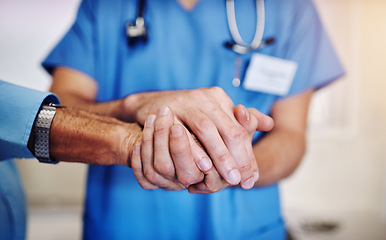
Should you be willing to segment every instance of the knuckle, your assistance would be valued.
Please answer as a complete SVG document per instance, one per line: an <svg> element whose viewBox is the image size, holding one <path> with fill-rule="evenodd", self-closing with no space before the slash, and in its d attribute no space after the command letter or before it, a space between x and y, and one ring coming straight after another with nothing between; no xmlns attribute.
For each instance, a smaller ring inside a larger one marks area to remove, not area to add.
<svg viewBox="0 0 386 240"><path fill-rule="evenodd" d="M171 178L174 177L175 173L174 166L168 163L163 162L155 161L154 166L155 171L161 175L167 177Z"/></svg>
<svg viewBox="0 0 386 240"><path fill-rule="evenodd" d="M208 190L213 193L217 192L221 190L223 189L221 188L223 188L221 184L214 184L210 186L208 186Z"/></svg>
<svg viewBox="0 0 386 240"><path fill-rule="evenodd" d="M196 116L196 118L194 122L195 122L197 130L200 132L204 132L211 127L212 127L212 123L211 120L204 116Z"/></svg>
<svg viewBox="0 0 386 240"><path fill-rule="evenodd" d="M205 89L200 88L199 89L195 89L189 92L190 96L194 99L198 99L202 100L207 98L207 95L205 91L203 90Z"/></svg>
<svg viewBox="0 0 386 240"><path fill-rule="evenodd" d="M186 148L190 147L184 144L185 145L178 145L180 146L174 145L176 146L171 147L170 152L171 150L171 154L173 158L174 159L186 159L184 158L188 157L187 153L189 149ZM180 144L179 142L178 144Z"/></svg>
<svg viewBox="0 0 386 240"><path fill-rule="evenodd" d="M210 87L209 89L213 95L219 97L216 99L221 99L223 105L224 104L229 106L227 107L234 107L234 103L233 102L227 94L221 87L215 86L214 87Z"/></svg>
<svg viewBox="0 0 386 240"><path fill-rule="evenodd" d="M246 128L242 127L240 129L241 137L244 139L249 139L249 134Z"/></svg>
<svg viewBox="0 0 386 240"><path fill-rule="evenodd" d="M146 178L150 183L155 184L157 182L158 178L157 179L157 174L155 172L146 170L144 172L145 179Z"/></svg>
<svg viewBox="0 0 386 240"><path fill-rule="evenodd" d="M190 185L198 183L202 181L204 177L205 176L201 173L197 174L184 174L178 177L178 180L184 185Z"/></svg>
<svg viewBox="0 0 386 240"><path fill-rule="evenodd" d="M245 138L248 135L243 127L233 126L232 126L228 128L228 130L227 135L230 140L236 142L238 142Z"/></svg>
<svg viewBox="0 0 386 240"><path fill-rule="evenodd" d="M257 163L255 158L253 158L255 157L251 158L252 164L252 168L253 172L255 172L259 170Z"/></svg>
<svg viewBox="0 0 386 240"><path fill-rule="evenodd" d="M188 155L190 148L189 140L188 140L186 136L184 136L185 133L180 136L176 137L175 138L170 140L170 152L174 159L175 157L179 158L183 158Z"/></svg>
<svg viewBox="0 0 386 240"><path fill-rule="evenodd" d="M251 162L246 162L248 163L245 163L239 167L239 171L242 173L246 173L250 172L251 173L250 175L254 174L252 172L252 167L250 163Z"/></svg>
<svg viewBox="0 0 386 240"><path fill-rule="evenodd" d="M173 100L176 105L178 105L178 106L184 103L185 103L186 99L184 95L176 95Z"/></svg>
<svg viewBox="0 0 386 240"><path fill-rule="evenodd" d="M166 126L162 124L156 124L154 127L154 135L164 134L164 133L168 131L169 128Z"/></svg>
<svg viewBox="0 0 386 240"><path fill-rule="evenodd" d="M219 154L218 158L216 159L218 159L218 163L220 164L224 164L229 161L229 160L231 157L230 153L229 152L225 152L220 154Z"/></svg>
<svg viewBox="0 0 386 240"><path fill-rule="evenodd" d="M215 94L220 95L225 95L225 92L221 87L215 86L211 87L208 89Z"/></svg>

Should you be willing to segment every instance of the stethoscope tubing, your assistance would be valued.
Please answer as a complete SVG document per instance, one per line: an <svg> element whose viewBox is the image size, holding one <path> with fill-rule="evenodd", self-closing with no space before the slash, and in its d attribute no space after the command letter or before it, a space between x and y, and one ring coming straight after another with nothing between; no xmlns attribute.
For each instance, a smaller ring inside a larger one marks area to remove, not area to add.
<svg viewBox="0 0 386 240"><path fill-rule="evenodd" d="M263 46L262 41L265 25L265 11L264 0L256 0L256 8L257 20L255 34L251 44L247 44L242 38L240 34L237 26L235 9L234 0L226 0L226 10L229 30L233 39L234 43L231 47L233 51L240 54L244 54L253 51L257 50Z"/></svg>
<svg viewBox="0 0 386 240"><path fill-rule="evenodd" d="M239 32L237 25L236 18L235 5L234 0L226 0L226 10L228 27L232 36L233 42L227 42L225 47L229 48L235 52L241 54L243 54L257 50L264 47L271 40L262 41L265 25L265 11L264 0L256 0L256 13L257 17L256 22L256 27L254 37L251 43L247 44L242 38ZM146 3L146 0L139 0L138 5L137 16L134 24L129 24L126 30L129 41L134 38L133 43L128 45L134 45L137 39L145 41L147 40L147 32L144 17L144 11Z"/></svg>

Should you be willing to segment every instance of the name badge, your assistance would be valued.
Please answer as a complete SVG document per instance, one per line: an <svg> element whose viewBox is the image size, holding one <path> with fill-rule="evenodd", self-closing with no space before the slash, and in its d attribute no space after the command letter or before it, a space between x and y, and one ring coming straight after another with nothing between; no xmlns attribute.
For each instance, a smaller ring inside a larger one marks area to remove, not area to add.
<svg viewBox="0 0 386 240"><path fill-rule="evenodd" d="M282 96L287 95L290 89L298 67L298 65L296 62L260 54L257 53L252 56L250 63L246 72L245 78L243 83L243 87L248 90L263 92L276 95Z"/></svg>

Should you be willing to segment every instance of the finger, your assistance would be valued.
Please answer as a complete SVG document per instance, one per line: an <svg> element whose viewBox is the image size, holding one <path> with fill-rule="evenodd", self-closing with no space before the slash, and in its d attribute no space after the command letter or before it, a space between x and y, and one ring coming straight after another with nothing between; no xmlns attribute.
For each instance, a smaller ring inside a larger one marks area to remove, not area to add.
<svg viewBox="0 0 386 240"><path fill-rule="evenodd" d="M254 155L252 160L250 155L252 148L250 137L248 133L244 127L240 125L234 117L233 111L231 117L224 111L220 110L212 111L213 115L212 117L216 123L219 132L224 142L236 163L241 174L241 180L240 184L242 188L249 189L254 186L254 176L253 170Z"/></svg>
<svg viewBox="0 0 386 240"><path fill-rule="evenodd" d="M250 138L250 142L246 142L246 147L247 153L250 159L251 163L252 170L254 174L254 182L258 181L259 175L258 166L255 158L252 146L252 139L255 132L257 128L258 123L257 119L254 115L250 116L249 111L241 104L235 107L234 113L237 121L248 131Z"/></svg>
<svg viewBox="0 0 386 240"><path fill-rule="evenodd" d="M234 110L232 101L229 97L221 88L211 88L209 90L214 97L221 108L218 113L214 111L210 111L213 115L209 116L215 122L220 134L233 157L236 161L241 174L241 186L246 189L250 188L254 185L254 181L257 169L257 164L253 152L251 142L255 129L252 128L254 122L250 120L249 112L241 105L237 106ZM235 118L236 113L240 119L241 117L241 124ZM228 116L231 121L227 120L226 116ZM222 110L224 114L219 114ZM248 128L243 127L241 126L248 126ZM220 120L224 118L224 122Z"/></svg>
<svg viewBox="0 0 386 240"><path fill-rule="evenodd" d="M213 168L213 164L209 157L204 148L197 138L194 134L189 133L188 137L192 151L192 153L194 161L199 169L205 174L206 174Z"/></svg>
<svg viewBox="0 0 386 240"><path fill-rule="evenodd" d="M245 182L245 186L247 186L246 190L247 189L251 188L251 186L253 187L258 180L259 178L259 170L256 158L253 150L252 141L248 142L250 143L246 143L246 147L247 153L249 157L251 164L251 168L253 172L253 180L254 181L250 180L252 182L246 183Z"/></svg>
<svg viewBox="0 0 386 240"><path fill-rule="evenodd" d="M250 116L249 112L243 105L239 104L240 105L237 105L234 111L234 115L237 121L245 128L248 133L250 137L251 142L256 131L258 124L256 117L254 115Z"/></svg>
<svg viewBox="0 0 386 240"><path fill-rule="evenodd" d="M228 183L232 185L236 185L240 183L241 177L236 163L216 128L216 126L211 119L206 116L202 111L195 108L191 108L189 112L184 115L180 116L182 121L186 123L204 146L213 162L217 170L220 174Z"/></svg>
<svg viewBox="0 0 386 240"><path fill-rule="evenodd" d="M170 180L176 180L176 174L174 165L169 150L169 141L170 129L173 124L174 120L173 115L170 110L167 106L162 106L159 110L156 119L154 123L154 154L153 158L154 162L153 161L155 171L162 176Z"/></svg>
<svg viewBox="0 0 386 240"><path fill-rule="evenodd" d="M175 125L177 124L182 125L184 129L188 138L191 150L191 153L193 157L195 163L199 170L201 170L205 175L213 166L212 161L209 157L204 147L194 133L190 132L187 128L183 126L182 122L175 118Z"/></svg>
<svg viewBox="0 0 386 240"><path fill-rule="evenodd" d="M153 190L158 188L158 186L151 184L144 176L142 170L142 165L140 153L141 153L140 147L141 149L141 144L139 143L135 145L132 156L131 162L131 166L134 174L138 182L143 189L148 190Z"/></svg>
<svg viewBox="0 0 386 240"><path fill-rule="evenodd" d="M240 104L236 106L234 110L234 115L237 121L244 127L249 131L251 127L250 120L250 115L248 110L241 104ZM256 130L256 127L255 129L252 130Z"/></svg>
<svg viewBox="0 0 386 240"><path fill-rule="evenodd" d="M142 169L144 177L152 184L164 189L173 190L178 190L182 189L182 185L167 179L158 174L154 169L153 164L153 146L154 124L156 116L154 115L149 115L145 122L142 137L141 153L142 165Z"/></svg>
<svg viewBox="0 0 386 240"><path fill-rule="evenodd" d="M258 128L255 130L262 131L270 131L274 127L274 123L273 119L269 116L262 113L256 109L254 108L248 108L248 112L256 118L258 122Z"/></svg>
<svg viewBox="0 0 386 240"><path fill-rule="evenodd" d="M197 136L203 144L211 157L216 168L224 178L231 184L229 173L233 173L233 177L241 180L241 187L248 189L254 185L253 183L254 175L252 166L252 162L248 153L251 151L246 149L250 141L249 136L245 129L237 121L234 116L234 110L232 102L222 89L218 88L209 89L211 97L213 95L212 101L208 101L202 108L202 112L192 116L199 117L199 119L185 117L184 122L186 122L191 129ZM228 170L235 163L239 171L225 172L229 174L225 176L223 168ZM211 126L218 132L221 138L217 138L218 135L214 135L214 130L210 131ZM210 120L205 122L205 119L200 119L204 114ZM217 147L217 153L222 155L212 155ZM205 136L205 132L209 132L210 135ZM221 147L225 145L225 150ZM192 122L187 122L192 120L193 119L195 120ZM229 99L231 104L227 103ZM189 113L189 117L193 114ZM208 138L210 142L207 141Z"/></svg>
<svg viewBox="0 0 386 240"><path fill-rule="evenodd" d="M177 124L171 128L170 141L170 150L176 170L178 180L184 185L187 186L200 182L204 179L204 175L197 166L193 158L189 140L187 134L185 130L181 125Z"/></svg>
<svg viewBox="0 0 386 240"><path fill-rule="evenodd" d="M218 173L215 169L211 169L205 177L204 182L201 182L197 184L193 185L188 188L189 192L193 194L197 193L206 194L217 192L229 186L229 185Z"/></svg>

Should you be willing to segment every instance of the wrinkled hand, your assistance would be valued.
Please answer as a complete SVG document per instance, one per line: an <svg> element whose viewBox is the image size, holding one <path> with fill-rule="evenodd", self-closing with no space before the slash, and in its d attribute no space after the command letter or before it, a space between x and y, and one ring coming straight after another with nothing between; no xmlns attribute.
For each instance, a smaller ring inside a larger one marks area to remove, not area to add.
<svg viewBox="0 0 386 240"><path fill-rule="evenodd" d="M191 144L194 139L187 129L177 122L169 108L165 107L161 107L157 116L151 115L147 118L143 132L142 149L138 143L133 154L132 163L132 167L135 175L140 185L145 189L155 189L159 187L170 190L179 190L188 187L191 193L212 193L220 190L230 185L220 176L215 167L212 166L208 156L203 149ZM251 138L257 128L259 120L261 120L261 125L260 130L265 129L270 129L272 124L272 120L264 115L253 109L256 112L250 117L248 112L241 104L235 108L235 115L238 121L247 129ZM160 170L168 173L168 177L164 177L157 172ZM253 186L258 177L258 174L253 180ZM206 158L206 162L201 160Z"/></svg>
<svg viewBox="0 0 386 240"><path fill-rule="evenodd" d="M58 161L73 162L79 162L91 164L104 165L120 164L121 165L130 166L130 161L133 150L136 143L140 143L142 134L142 129L135 123L126 123L111 117L102 116L83 111L70 108L58 108L51 126L50 143L50 154L53 159ZM34 146L33 141L33 133L30 138L30 146Z"/></svg>
<svg viewBox="0 0 386 240"><path fill-rule="evenodd" d="M170 108L163 106L158 111L157 116L153 114L149 115L144 124L142 139L142 143L136 145L133 154L131 165L134 173L141 187L145 189L152 189L161 188L169 190L180 190L186 188L190 185L200 182L205 178L202 170L208 170L212 168L212 164L204 150L195 145L191 144L192 138L185 127L176 121ZM195 161L193 156L201 161Z"/></svg>
<svg viewBox="0 0 386 240"><path fill-rule="evenodd" d="M182 126L186 126L198 139L202 144L208 154L220 176L230 185L236 185L240 183L243 188L248 189L252 187L258 173L257 165L250 141L250 135L247 131L236 119L234 113L234 105L232 101L222 89L217 87L190 90L170 91L135 94L125 98L125 107L128 116L135 116L135 119L128 119L144 124L146 117L152 114L156 114L161 106L168 106L173 110L175 118L175 124ZM155 165L154 168L158 174L167 179L172 179L172 162L168 160L167 167ZM206 159L201 153L197 154L198 145L193 141L191 136L188 136L191 147L194 160L200 165L206 165L199 162ZM191 183L194 181L184 181Z"/></svg>
<svg viewBox="0 0 386 240"><path fill-rule="evenodd" d="M237 105L234 111L234 114L238 122L246 129L249 134L251 147L254 133L258 130L263 131L270 131L273 127L273 123L272 119L261 113L257 110L253 108L246 109L243 105ZM229 186L229 185L218 173L215 169L210 169L212 170L206 172L205 178L203 182L193 185L189 187L189 192L194 194L195 193L208 194L216 192L221 190ZM256 171L253 186L259 178L259 173Z"/></svg>

